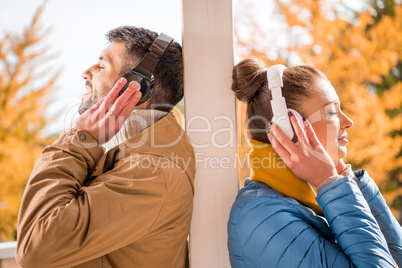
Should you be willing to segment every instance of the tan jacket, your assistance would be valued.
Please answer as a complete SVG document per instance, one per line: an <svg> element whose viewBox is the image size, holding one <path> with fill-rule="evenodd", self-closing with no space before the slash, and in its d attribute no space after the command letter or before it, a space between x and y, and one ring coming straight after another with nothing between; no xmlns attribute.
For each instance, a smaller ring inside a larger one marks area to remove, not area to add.
<svg viewBox="0 0 402 268"><path fill-rule="evenodd" d="M185 267L187 258L187 248L186 243L190 225L194 190L193 183L195 172L194 152L183 131L172 115L168 115L105 154L103 150L90 134L81 130L67 130L50 146L43 151L34 168L27 184L21 205L18 223L18 240L16 261L23 267L141 267Z"/></svg>

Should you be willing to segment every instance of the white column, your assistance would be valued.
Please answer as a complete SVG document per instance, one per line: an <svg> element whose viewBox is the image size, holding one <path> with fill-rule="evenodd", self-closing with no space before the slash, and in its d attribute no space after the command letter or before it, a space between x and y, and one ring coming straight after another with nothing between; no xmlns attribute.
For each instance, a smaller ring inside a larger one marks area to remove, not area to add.
<svg viewBox="0 0 402 268"><path fill-rule="evenodd" d="M238 178L236 166L236 118L235 99L231 89L231 76L233 65L233 33L232 4L231 0L183 0L183 43L185 95L184 99L185 105L186 129L195 149L197 164L197 171L195 181L194 209L190 233L190 262L191 268L223 268L230 267L227 246L227 223L230 210L238 191Z"/></svg>

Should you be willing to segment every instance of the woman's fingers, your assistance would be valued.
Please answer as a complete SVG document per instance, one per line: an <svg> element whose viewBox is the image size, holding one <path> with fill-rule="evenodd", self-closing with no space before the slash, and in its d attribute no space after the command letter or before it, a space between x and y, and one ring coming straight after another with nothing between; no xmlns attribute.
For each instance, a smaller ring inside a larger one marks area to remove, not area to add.
<svg viewBox="0 0 402 268"><path fill-rule="evenodd" d="M293 112L289 112L290 120L293 127L297 136L298 140L300 144L303 143L308 142L308 141L307 137L302 128L299 121L296 116Z"/></svg>
<svg viewBox="0 0 402 268"><path fill-rule="evenodd" d="M270 132L275 136L276 140L289 154L295 154L297 153L297 149L295 144L288 138L278 126L278 125L272 122L271 121L272 124L270 128Z"/></svg>
<svg viewBox="0 0 402 268"><path fill-rule="evenodd" d="M269 139L271 144L275 150L276 152L281 158L283 160L284 160L286 164L286 162L291 156L287 150L278 142L276 138L272 133L272 131L270 131L268 135L268 139Z"/></svg>
<svg viewBox="0 0 402 268"><path fill-rule="evenodd" d="M306 135L311 146L314 150L316 150L320 147L322 146L315 133L309 121L306 118L306 121L304 121L304 125L306 130Z"/></svg>

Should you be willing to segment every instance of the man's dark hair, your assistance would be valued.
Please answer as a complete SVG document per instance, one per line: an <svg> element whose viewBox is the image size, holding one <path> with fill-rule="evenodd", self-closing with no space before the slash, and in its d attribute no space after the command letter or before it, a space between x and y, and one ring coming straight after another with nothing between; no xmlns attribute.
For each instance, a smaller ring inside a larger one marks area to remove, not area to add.
<svg viewBox="0 0 402 268"><path fill-rule="evenodd" d="M170 112L173 108L183 97L183 71L182 48L177 42L172 42L160 58L154 70L154 91L149 101L149 108ZM135 67L148 51L148 48L152 45L153 41L157 38L158 34L147 29L130 26L123 26L109 31L106 35L106 37L109 42L124 43L126 48L126 58L121 71L121 75Z"/></svg>

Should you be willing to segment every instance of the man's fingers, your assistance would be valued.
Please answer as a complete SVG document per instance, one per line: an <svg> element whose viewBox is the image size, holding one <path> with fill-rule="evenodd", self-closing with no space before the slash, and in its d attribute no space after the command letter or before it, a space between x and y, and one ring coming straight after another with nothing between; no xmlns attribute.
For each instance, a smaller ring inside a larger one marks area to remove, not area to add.
<svg viewBox="0 0 402 268"><path fill-rule="evenodd" d="M86 111L83 113L88 113L96 111L100 107L104 100L102 98L101 100L96 103L96 104L91 107Z"/></svg>
<svg viewBox="0 0 402 268"><path fill-rule="evenodd" d="M142 96L140 91L136 91L132 96L131 94L130 100L129 98L128 102L120 112L119 116L123 116L125 120L128 117Z"/></svg>
<svg viewBox="0 0 402 268"><path fill-rule="evenodd" d="M138 92L139 87L139 83L137 82L132 82L127 88L122 95L118 96L107 112L109 116L116 116L120 114L123 109L127 106L130 99L134 94ZM138 103L138 99L135 104Z"/></svg>
<svg viewBox="0 0 402 268"><path fill-rule="evenodd" d="M126 78L123 77L119 79L110 91L104 98L103 104L100 108L100 110L104 112L104 114L109 110L110 110L111 105L115 102L116 98L118 98L120 90L123 88L127 81Z"/></svg>
<svg viewBox="0 0 402 268"><path fill-rule="evenodd" d="M127 118L128 118L135 106L137 104L141 97L141 93L140 91L136 91L130 98L128 102L121 111L119 115L117 117L116 115L115 128L116 130L120 129L123 124Z"/></svg>
<svg viewBox="0 0 402 268"><path fill-rule="evenodd" d="M106 101L111 101L113 102L119 95L120 90L122 89L127 82L126 78L122 77L123 78L120 78L110 91L105 97Z"/></svg>

